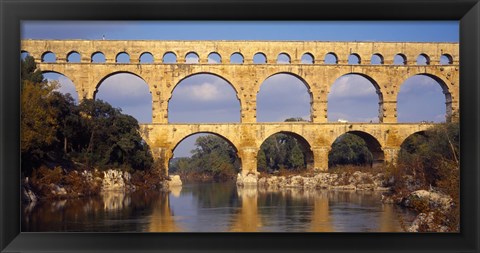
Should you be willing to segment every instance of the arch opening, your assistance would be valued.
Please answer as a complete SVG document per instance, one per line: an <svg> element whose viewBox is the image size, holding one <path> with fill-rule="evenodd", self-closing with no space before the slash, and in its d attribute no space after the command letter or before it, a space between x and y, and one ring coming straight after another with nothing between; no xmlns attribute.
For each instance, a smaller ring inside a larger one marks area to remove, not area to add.
<svg viewBox="0 0 480 253"><path fill-rule="evenodd" d="M150 64L154 63L154 59L152 54L148 52L145 52L141 54L139 58L139 62L142 64Z"/></svg>
<svg viewBox="0 0 480 253"><path fill-rule="evenodd" d="M172 123L197 123L201 122L205 123L220 122L240 122L240 115L241 111L240 102L237 96L237 92L232 84L222 77L211 73L197 73L188 76L181 80L174 88L168 103L168 121Z"/></svg>
<svg viewBox="0 0 480 253"><path fill-rule="evenodd" d="M337 55L331 52L325 55L324 62L326 64L338 64L338 59Z"/></svg>
<svg viewBox="0 0 480 253"><path fill-rule="evenodd" d="M346 166L350 165L357 166L370 167L372 168L381 166L384 164L385 156L380 143L376 138L366 132L358 131L349 131L336 138L336 140L332 143L330 152L329 153L329 168L333 168L339 166Z"/></svg>
<svg viewBox="0 0 480 253"><path fill-rule="evenodd" d="M384 63L384 59L382 55L378 53L374 54L373 53L371 60L371 64L374 65L383 65Z"/></svg>
<svg viewBox="0 0 480 253"><path fill-rule="evenodd" d="M94 63L105 63L106 61L105 55L101 52L96 52L92 54L91 58L91 62Z"/></svg>
<svg viewBox="0 0 480 253"><path fill-rule="evenodd" d="M453 57L451 55L447 54L442 54L440 60L440 65L449 65L453 64Z"/></svg>
<svg viewBox="0 0 480 253"><path fill-rule="evenodd" d="M173 155L169 162L169 174L179 174L182 180L187 179L193 180L198 179L205 178L210 180L219 181L233 180L240 171L241 165L241 161L237 154L238 151L234 144L227 138L217 133L211 132L196 132L186 136L179 141L172 150Z"/></svg>
<svg viewBox="0 0 480 253"><path fill-rule="evenodd" d="M116 63L130 63L130 55L128 53L124 52L119 52L121 53L117 54L116 59Z"/></svg>
<svg viewBox="0 0 480 253"><path fill-rule="evenodd" d="M73 51L67 54L67 62L70 63L80 63L81 61L81 56L78 52L74 51Z"/></svg>
<svg viewBox="0 0 480 253"><path fill-rule="evenodd" d="M312 153L310 145L301 135L291 132L283 131L271 135L263 141L257 155L257 169L259 172L272 173L285 170L302 171L312 169L314 162L313 151Z"/></svg>
<svg viewBox="0 0 480 253"><path fill-rule="evenodd" d="M423 54L420 54L417 58L417 65L430 65L430 59L428 55L421 53Z"/></svg>
<svg viewBox="0 0 480 253"><path fill-rule="evenodd" d="M314 64L314 58L312 54L308 53L304 53L301 58L301 63L304 64Z"/></svg>
<svg viewBox="0 0 480 253"><path fill-rule="evenodd" d="M108 75L102 79L96 87L96 91L94 93L94 99L99 99L109 103L112 107L121 109L122 113L130 115L136 119L140 123L152 123L152 95L148 84L139 76L133 73L127 72L116 72Z"/></svg>
<svg viewBox="0 0 480 253"><path fill-rule="evenodd" d="M20 55L20 59L23 60L25 60L29 55L30 57L30 53L28 51L24 51L22 50Z"/></svg>
<svg viewBox="0 0 480 253"><path fill-rule="evenodd" d="M282 122L290 118L301 118L303 122L311 120L311 111L312 95L310 91L310 87L304 79L294 74L285 72L286 73L277 73L267 78L261 85L256 97L257 105L257 122Z"/></svg>
<svg viewBox="0 0 480 253"><path fill-rule="evenodd" d="M405 55L401 54L396 54L394 58L394 65L406 65L407 63L407 59Z"/></svg>
<svg viewBox="0 0 480 253"><path fill-rule="evenodd" d="M244 63L244 59L243 55L237 52L235 53L233 53L230 57L230 63L233 64L242 64Z"/></svg>
<svg viewBox="0 0 480 253"><path fill-rule="evenodd" d="M176 63L177 61L177 57L175 53L171 52L166 52L168 53L165 53L162 59L162 62L167 64Z"/></svg>
<svg viewBox="0 0 480 253"><path fill-rule="evenodd" d="M47 63L55 63L56 61L56 55L52 52L50 51L46 51L48 52L43 53L41 59L42 62Z"/></svg>
<svg viewBox="0 0 480 253"><path fill-rule="evenodd" d="M397 118L399 123L412 122L420 122L424 123L435 122L448 122L451 120L452 112L452 98L447 85L439 78L433 75L425 74L418 74L407 79L401 84L399 92L397 96Z"/></svg>
<svg viewBox="0 0 480 253"><path fill-rule="evenodd" d="M338 78L331 87L328 95L327 104L328 109L327 114L329 122L364 122L375 123L383 121L383 96L379 86L371 77L363 74L354 73L344 75Z"/></svg>
<svg viewBox="0 0 480 253"><path fill-rule="evenodd" d="M280 53L277 58L277 64L289 64L291 63L291 59L289 55L286 53Z"/></svg>
<svg viewBox="0 0 480 253"><path fill-rule="evenodd" d="M185 59L185 63L194 64L199 63L199 57L197 53L193 52L190 52L186 54Z"/></svg>
<svg viewBox="0 0 480 253"><path fill-rule="evenodd" d="M361 59L359 55L354 53L353 53L349 55L348 60L348 64L355 65L361 64Z"/></svg>
<svg viewBox="0 0 480 253"><path fill-rule="evenodd" d="M256 64L266 64L267 62L267 58L265 54L263 53L256 53L253 57L253 63Z"/></svg>
<svg viewBox="0 0 480 253"><path fill-rule="evenodd" d="M75 85L72 80L63 74L58 72L50 71L42 71L43 77L50 83L54 83L59 86L54 90L64 95L69 96L73 99L73 100L77 105L79 102L79 96L76 89Z"/></svg>
<svg viewBox="0 0 480 253"><path fill-rule="evenodd" d="M220 54L216 53L217 52L213 52L208 55L208 60L207 58L208 63L213 64L217 64L221 63L221 58Z"/></svg>

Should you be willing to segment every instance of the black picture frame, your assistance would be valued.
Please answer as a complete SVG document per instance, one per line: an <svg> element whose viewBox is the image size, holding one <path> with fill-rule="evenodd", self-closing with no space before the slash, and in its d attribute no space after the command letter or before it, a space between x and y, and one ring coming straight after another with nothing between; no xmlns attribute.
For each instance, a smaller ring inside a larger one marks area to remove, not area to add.
<svg viewBox="0 0 480 253"><path fill-rule="evenodd" d="M479 165L479 119L480 95L479 91L480 5L477 0L294 0L138 0L36 0L0 0L0 66L1 70L0 103L0 181L0 252L188 252L257 252L261 251L294 252L479 252L479 194L480 190ZM20 76L19 72L20 36L20 20L460 20L460 60L461 164L461 233L455 233L275 233L20 233L20 186L19 109Z"/></svg>

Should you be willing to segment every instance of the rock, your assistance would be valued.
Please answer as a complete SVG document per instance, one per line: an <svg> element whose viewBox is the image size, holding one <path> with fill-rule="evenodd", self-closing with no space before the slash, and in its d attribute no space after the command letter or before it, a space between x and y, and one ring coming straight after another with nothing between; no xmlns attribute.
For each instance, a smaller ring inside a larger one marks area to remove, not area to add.
<svg viewBox="0 0 480 253"><path fill-rule="evenodd" d="M428 213L420 213L415 219L407 230L407 232L448 232L448 227L436 224L435 225L434 215L433 211Z"/></svg>
<svg viewBox="0 0 480 253"><path fill-rule="evenodd" d="M24 202L29 203L33 203L33 204L37 202L38 198L35 193L31 190L24 187L22 192L23 194L23 198L22 198Z"/></svg>
<svg viewBox="0 0 480 253"><path fill-rule="evenodd" d="M182 182L179 175L170 175L169 177L168 186L171 187L182 186Z"/></svg>
<svg viewBox="0 0 480 253"><path fill-rule="evenodd" d="M51 192L54 196L63 196L67 195L67 190L66 192L65 188L59 186L52 183L48 186L50 186Z"/></svg>
<svg viewBox="0 0 480 253"><path fill-rule="evenodd" d="M245 176L243 176L240 172L237 176L237 183L236 181L237 186L257 186L258 182L258 176L253 174L248 174Z"/></svg>
<svg viewBox="0 0 480 253"><path fill-rule="evenodd" d="M267 179L268 178L263 177L259 179L258 182L258 186L262 186L263 187L268 186Z"/></svg>
<svg viewBox="0 0 480 253"><path fill-rule="evenodd" d="M123 172L118 170L109 169L109 170L103 172L104 176L102 182L102 190L105 191L122 191L131 190L135 188L130 184L131 174L127 172Z"/></svg>
<svg viewBox="0 0 480 253"><path fill-rule="evenodd" d="M451 197L447 195L439 193L422 190L418 190L411 193L406 197L402 200L402 204L406 207L413 208L420 204L425 204L431 209L439 209L442 211L447 211L453 206L453 201Z"/></svg>

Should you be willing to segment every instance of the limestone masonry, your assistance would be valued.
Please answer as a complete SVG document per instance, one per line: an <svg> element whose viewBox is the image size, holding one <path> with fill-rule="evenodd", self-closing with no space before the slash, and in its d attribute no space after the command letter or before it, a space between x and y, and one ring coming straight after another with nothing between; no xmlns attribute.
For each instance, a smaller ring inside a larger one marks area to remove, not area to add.
<svg viewBox="0 0 480 253"><path fill-rule="evenodd" d="M156 157L162 159L167 166L177 144L186 137L199 132L212 133L223 137L235 147L242 162L242 173L256 172L256 156L262 142L271 135L280 132L297 136L304 144L309 167L318 170L326 170L328 166L328 153L335 139L346 132L358 135L367 142L376 162L394 162L401 144L409 135L428 129L433 124L413 123L397 123L397 96L404 81L415 75L424 75L434 78L441 86L445 95L447 120L458 120L456 113L459 107L459 43L370 42L250 41L145 41L75 40L22 40L21 52L27 52L35 58L38 67L44 72L61 73L72 80L81 99L95 97L97 89L103 80L116 73L131 73L143 79L149 86L152 97L153 123L141 125L141 132ZM185 78L202 73L213 74L226 80L235 90L241 106L241 123L209 124L168 124L168 102L176 85ZM256 123L256 97L262 83L269 77L279 73L286 73L297 77L305 83L311 96L311 122ZM354 73L364 76L374 84L379 98L379 123L327 123L327 97L332 84L341 76ZM115 63L119 53L127 53L130 58L130 63ZM81 55L80 63L67 62L68 55L75 52ZM153 56L154 63L140 63L140 57L147 52ZM253 58L258 52L266 58L266 64L253 64ZM172 52L176 57L176 63L163 63L163 56ZM195 53L199 59L199 63L186 63L186 55L190 53ZM44 55L50 52L56 54L56 61L52 63L43 62ZM220 63L209 63L207 59L212 52L222 57ZM289 64L277 63L278 54L286 54L290 59ZM328 64L323 61L328 53L337 58L337 64ZM104 54L105 63L92 62L93 54ZM353 54L359 58L360 64L348 64L348 57ZM231 63L230 58L234 53L243 58L241 63ZM417 58L420 54L427 59L427 65L417 65ZM375 55L381 58L381 64L370 64L370 59ZM306 54L313 60L313 64L302 63L301 59ZM394 64L393 59L398 54L403 60L403 64ZM449 60L448 64L439 64L443 55Z"/></svg>

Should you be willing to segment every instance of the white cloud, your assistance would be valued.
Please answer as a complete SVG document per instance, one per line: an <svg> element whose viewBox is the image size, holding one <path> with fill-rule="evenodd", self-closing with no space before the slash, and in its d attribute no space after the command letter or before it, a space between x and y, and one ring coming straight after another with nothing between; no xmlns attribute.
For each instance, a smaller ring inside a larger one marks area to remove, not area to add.
<svg viewBox="0 0 480 253"><path fill-rule="evenodd" d="M361 98L370 96L374 95L377 96L375 88L371 82L365 78L357 75L346 75L348 76L343 76L336 80L332 86L329 95L329 99L340 98Z"/></svg>

